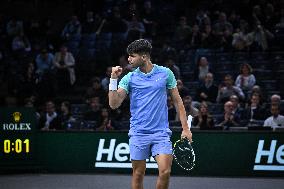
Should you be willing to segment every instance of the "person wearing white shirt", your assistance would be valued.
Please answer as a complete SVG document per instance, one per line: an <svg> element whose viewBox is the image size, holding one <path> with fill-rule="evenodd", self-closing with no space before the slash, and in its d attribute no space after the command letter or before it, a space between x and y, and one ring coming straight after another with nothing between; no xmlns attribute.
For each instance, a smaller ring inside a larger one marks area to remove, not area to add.
<svg viewBox="0 0 284 189"><path fill-rule="evenodd" d="M279 105L271 105L271 111L270 109L272 116L269 117L265 120L264 125L265 127L269 127L273 128L273 129L277 127L284 126L284 117L283 115L279 115L280 110Z"/></svg>

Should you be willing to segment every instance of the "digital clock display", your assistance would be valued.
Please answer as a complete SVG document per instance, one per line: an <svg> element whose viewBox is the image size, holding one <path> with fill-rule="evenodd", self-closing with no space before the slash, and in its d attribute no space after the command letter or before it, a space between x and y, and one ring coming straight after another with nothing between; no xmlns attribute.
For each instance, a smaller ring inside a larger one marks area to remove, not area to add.
<svg viewBox="0 0 284 189"><path fill-rule="evenodd" d="M24 166L29 165L36 163L35 159L35 149L36 119L36 115L34 109L30 108L16 107L10 108L2 107L0 110L0 174L1 170L10 169L14 170L19 169Z"/></svg>
<svg viewBox="0 0 284 189"><path fill-rule="evenodd" d="M30 151L30 140L28 139L20 140L22 139L17 139L14 141L8 140L10 139L5 139L3 143L3 151L5 154L14 153L12 152L19 153L29 153Z"/></svg>

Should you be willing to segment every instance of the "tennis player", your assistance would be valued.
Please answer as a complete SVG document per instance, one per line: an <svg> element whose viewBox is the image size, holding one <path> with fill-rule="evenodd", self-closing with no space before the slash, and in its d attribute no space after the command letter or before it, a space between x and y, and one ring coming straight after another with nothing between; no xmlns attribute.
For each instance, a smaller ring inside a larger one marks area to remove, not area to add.
<svg viewBox="0 0 284 189"><path fill-rule="evenodd" d="M152 63L150 57L152 46L150 42L144 39L134 40L127 48L128 58L129 63L135 70L122 77L117 88L118 77L122 74L122 68L119 66L113 67L109 87L109 104L112 109L118 108L122 103L128 94L130 98L130 108L131 114L129 136L130 156L132 163L133 172L131 185L133 189L143 189L143 183L146 167L146 161L150 156L154 157L158 165L159 174L156 185L156 189L166 189L168 188L172 162L172 144L170 140L171 132L168 121L167 96L167 89L168 89L180 118L183 130L181 136L187 138L192 142L192 134L188 128L185 109L182 101L176 86L176 80L172 71L169 69Z"/></svg>

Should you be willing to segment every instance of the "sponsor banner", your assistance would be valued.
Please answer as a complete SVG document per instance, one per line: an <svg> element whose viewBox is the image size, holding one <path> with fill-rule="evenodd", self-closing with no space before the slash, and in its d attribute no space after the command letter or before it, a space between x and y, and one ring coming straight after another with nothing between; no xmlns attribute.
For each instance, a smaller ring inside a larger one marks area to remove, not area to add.
<svg viewBox="0 0 284 189"><path fill-rule="evenodd" d="M172 175L209 176L253 176L276 177L284 177L284 142L283 133L277 132L237 132L219 131L203 132L193 132L194 140L193 146L196 156L196 167L190 172L182 170L173 162L172 171ZM35 135L37 143L37 147L34 151L36 152L37 161L44 171L55 172L93 172L126 173L131 175L131 165L127 132L112 132L108 133L84 132L36 132ZM153 173L157 173L157 165L154 159L150 158L147 162L147 172ZM180 138L180 133L173 133L172 140L173 142ZM14 162L16 168L20 168L21 162Z"/></svg>
<svg viewBox="0 0 284 189"><path fill-rule="evenodd" d="M281 144L281 142L279 146L279 142L276 140L259 140L255 159L255 164L253 170L258 171L284 171L284 144ZM267 145L268 143L268 148L265 148L264 146L266 141Z"/></svg>

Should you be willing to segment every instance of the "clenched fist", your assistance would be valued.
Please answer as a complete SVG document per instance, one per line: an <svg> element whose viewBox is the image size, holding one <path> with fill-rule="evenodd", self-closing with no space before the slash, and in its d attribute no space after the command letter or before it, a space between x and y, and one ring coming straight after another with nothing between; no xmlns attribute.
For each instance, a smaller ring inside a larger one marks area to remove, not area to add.
<svg viewBox="0 0 284 189"><path fill-rule="evenodd" d="M112 67L112 71L111 76L112 79L116 79L121 75L123 70L120 66L115 66L117 67Z"/></svg>

